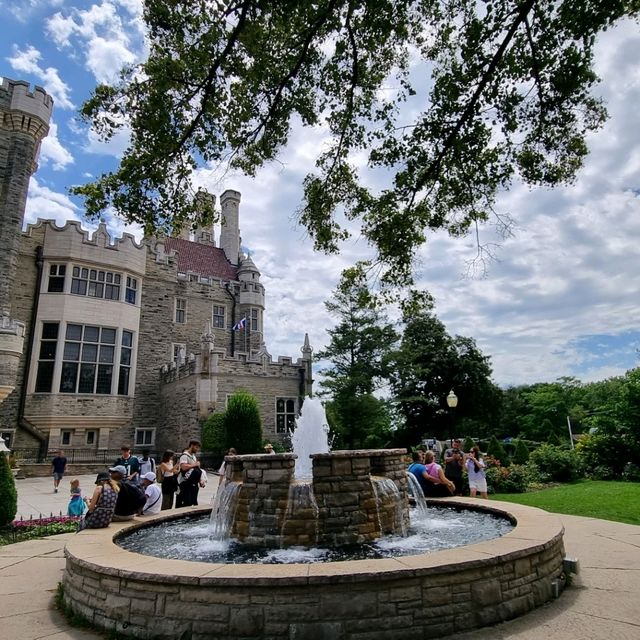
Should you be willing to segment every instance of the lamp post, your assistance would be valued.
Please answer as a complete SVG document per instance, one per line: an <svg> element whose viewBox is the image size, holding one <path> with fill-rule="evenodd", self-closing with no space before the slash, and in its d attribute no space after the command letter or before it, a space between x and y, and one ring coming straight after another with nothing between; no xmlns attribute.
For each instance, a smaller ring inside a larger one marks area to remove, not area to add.
<svg viewBox="0 0 640 640"><path fill-rule="evenodd" d="M452 388L446 398L447 404L450 410L450 446L453 447L453 411L457 406L458 402L458 398Z"/></svg>

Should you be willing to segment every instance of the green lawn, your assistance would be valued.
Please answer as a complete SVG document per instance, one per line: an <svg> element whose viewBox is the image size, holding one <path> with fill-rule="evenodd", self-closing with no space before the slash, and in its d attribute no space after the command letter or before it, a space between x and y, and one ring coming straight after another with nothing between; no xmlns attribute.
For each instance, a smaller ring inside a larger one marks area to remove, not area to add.
<svg viewBox="0 0 640 640"><path fill-rule="evenodd" d="M640 483L605 481L582 480L571 484L564 484L551 488L523 494L493 494L489 498L541 508L551 512L582 516L615 521L636 525L640 525Z"/></svg>

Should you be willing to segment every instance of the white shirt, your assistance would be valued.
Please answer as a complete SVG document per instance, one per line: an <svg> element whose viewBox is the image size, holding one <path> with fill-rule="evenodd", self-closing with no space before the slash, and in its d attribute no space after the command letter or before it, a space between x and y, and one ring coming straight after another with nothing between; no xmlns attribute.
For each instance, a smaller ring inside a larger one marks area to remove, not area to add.
<svg viewBox="0 0 640 640"><path fill-rule="evenodd" d="M186 449L182 454L179 460L179 465L186 464L196 464L197 460L195 453L191 453ZM178 483L180 484L191 475L192 468L185 473L180 473L178 476Z"/></svg>
<svg viewBox="0 0 640 640"><path fill-rule="evenodd" d="M156 483L153 483L148 485L145 489L146 502L143 511L143 515L150 515L160 513L162 502L162 494L160 486Z"/></svg>

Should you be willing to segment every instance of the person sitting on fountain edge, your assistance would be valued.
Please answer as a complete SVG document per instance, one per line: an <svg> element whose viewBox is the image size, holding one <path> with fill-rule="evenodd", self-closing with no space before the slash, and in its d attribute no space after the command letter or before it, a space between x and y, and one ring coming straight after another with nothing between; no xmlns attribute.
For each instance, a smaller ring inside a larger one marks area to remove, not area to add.
<svg viewBox="0 0 640 640"><path fill-rule="evenodd" d="M408 468L408 472L415 476L425 496L427 495L428 485L431 484L426 468L423 463L424 452L420 450L412 452L412 463Z"/></svg>

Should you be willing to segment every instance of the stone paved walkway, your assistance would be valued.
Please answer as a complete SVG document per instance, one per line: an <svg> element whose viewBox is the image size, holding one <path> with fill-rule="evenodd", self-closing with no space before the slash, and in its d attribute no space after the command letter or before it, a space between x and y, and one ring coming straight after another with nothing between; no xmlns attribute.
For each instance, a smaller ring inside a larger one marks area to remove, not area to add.
<svg viewBox="0 0 640 640"><path fill-rule="evenodd" d="M610 640L639 640L640 633L640 527L588 518L561 515L566 530L565 543L567 556L580 558L581 573L559 599L516 620L489 628L455 636L456 640ZM64 568L63 544L74 534L68 534L0 547L0 638L28 640L104 639L101 635L82 629L72 629L53 607L53 599ZM18 480L20 513L27 517L32 509L40 509L40 505L61 505L54 510L66 509L67 492L53 494L50 479ZM201 505L210 499L217 483L214 478L202 495ZM89 493L94 476L81 476L82 488ZM55 509L47 507L46 513Z"/></svg>

